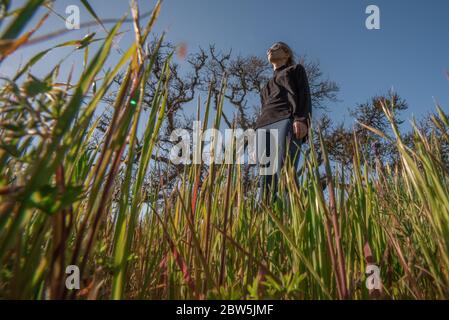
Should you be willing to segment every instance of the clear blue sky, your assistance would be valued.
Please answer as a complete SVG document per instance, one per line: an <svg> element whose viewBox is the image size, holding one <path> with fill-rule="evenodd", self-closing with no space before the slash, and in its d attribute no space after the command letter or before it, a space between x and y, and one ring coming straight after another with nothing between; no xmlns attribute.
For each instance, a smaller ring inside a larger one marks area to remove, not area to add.
<svg viewBox="0 0 449 320"><path fill-rule="evenodd" d="M385 93L392 87L409 103L409 111L404 116L409 119L413 114L418 117L426 112L435 110L434 99L440 103L444 110L449 111L449 84L445 73L449 68L449 0L420 1L416 0L306 0L165 0L154 32L168 31L166 39L174 43L187 42L189 52L196 51L200 44L204 49L211 43L215 43L218 50L232 50L236 54L265 56L266 49L275 41L285 41L300 55L305 54L311 59L319 61L324 75L340 85L339 102L329 104L332 119L343 120L350 125L352 121L347 112L347 108L366 101L372 96ZM17 68L18 64L51 44L60 43L67 40L80 38L86 34L84 30L71 32L55 40L22 49L14 56L9 58L0 67L0 74L10 74ZM125 0L92 0L92 6L102 18L121 17L127 10L129 1ZM372 3L379 6L381 14L381 30L366 30L365 25L365 8ZM64 27L64 21L57 17L52 17L39 34ZM58 0L54 9L64 16L66 5L81 4L76 0ZM142 12L152 10L156 0L139 1ZM40 76L48 69L48 64L41 62L33 70L33 74ZM51 62L61 58L68 51L63 49L49 55ZM68 69L72 63L81 67L81 53L69 59ZM131 40L132 32L121 39L119 44L124 50ZM88 22L91 18L82 8L80 22ZM15 6L25 2L14 1ZM176 60L182 66L185 62ZM195 109L193 101L191 111Z"/></svg>

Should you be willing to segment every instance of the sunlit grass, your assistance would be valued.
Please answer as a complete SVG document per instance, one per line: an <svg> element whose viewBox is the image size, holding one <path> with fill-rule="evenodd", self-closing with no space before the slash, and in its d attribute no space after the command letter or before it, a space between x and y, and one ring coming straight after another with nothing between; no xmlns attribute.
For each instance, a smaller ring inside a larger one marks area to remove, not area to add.
<svg viewBox="0 0 449 320"><path fill-rule="evenodd" d="M360 153L359 142L354 134L355 154L352 171L346 172L339 166L331 166L320 132L310 131L311 139L318 139L320 151L312 144L304 157L299 189L292 180L293 170L290 165L284 168L280 188L287 196L268 206L255 202L257 180L248 191L243 186L243 173L239 165L187 165L177 187L169 191L144 187L145 173L156 168L150 165L151 155L157 152L156 138L165 119L168 89L167 82L159 82L148 118L141 117L143 95L157 52L146 60L142 47L159 13L159 3L145 29L135 28L136 40L98 84L95 80L107 61L114 37L120 30L121 22L112 28L107 38L99 40L91 36L77 42L67 42L64 46L78 45L77 50L85 50L94 39L102 46L89 60L79 80L68 79L66 89L55 85L59 66L50 66L46 78L20 80L32 66L45 56L45 52L37 55L12 79L5 79L0 90L0 296L4 298L39 299L89 298L96 299L195 299L218 298L241 299L365 299L379 296L385 298L438 299L449 298L449 206L448 169L438 157L438 145L414 128L416 149L406 146L393 119L391 106L383 105L383 109L392 126L392 140L401 156L398 166L366 163ZM119 71L125 74L116 97L113 116L99 148L91 150L88 144L95 128L94 114ZM18 36L38 1L29 1L23 14L14 19L2 35L1 53L4 58L27 40ZM382 292L368 292L365 271L370 262L381 268ZM79 266L83 279L82 290L68 291L65 286L65 270L68 265ZM211 126L203 120L203 127L219 128L226 84L225 77L221 84L220 104ZM435 120L442 132L449 132L449 121L438 106ZM323 191L318 152L322 154L328 187ZM205 107L205 120L211 111L210 91ZM143 120L147 129L139 136L137 128ZM162 72L169 76L170 54ZM207 175L201 182L201 168L206 169ZM137 151L136 139L142 142L143 148ZM119 188L118 198L112 195Z"/></svg>

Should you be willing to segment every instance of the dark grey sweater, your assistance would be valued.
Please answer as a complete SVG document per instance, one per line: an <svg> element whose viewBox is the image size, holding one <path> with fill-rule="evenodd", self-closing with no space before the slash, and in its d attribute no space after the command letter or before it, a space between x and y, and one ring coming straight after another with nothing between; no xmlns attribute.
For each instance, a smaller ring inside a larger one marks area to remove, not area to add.
<svg viewBox="0 0 449 320"><path fill-rule="evenodd" d="M256 122L256 129L283 119L290 118L296 120L300 120L307 124L307 122L312 111L310 90L307 76L304 68L300 63L290 66L284 65L274 70L272 77L263 88L260 94L261 102L261 114Z"/></svg>

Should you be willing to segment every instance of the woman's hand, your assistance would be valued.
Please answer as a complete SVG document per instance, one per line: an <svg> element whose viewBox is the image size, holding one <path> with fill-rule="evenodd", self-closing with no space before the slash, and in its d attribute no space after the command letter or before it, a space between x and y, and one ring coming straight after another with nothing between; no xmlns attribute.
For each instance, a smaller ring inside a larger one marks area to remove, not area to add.
<svg viewBox="0 0 449 320"><path fill-rule="evenodd" d="M298 120L295 120L293 124L293 130L296 138L300 140L306 136L308 129L307 125L302 121Z"/></svg>

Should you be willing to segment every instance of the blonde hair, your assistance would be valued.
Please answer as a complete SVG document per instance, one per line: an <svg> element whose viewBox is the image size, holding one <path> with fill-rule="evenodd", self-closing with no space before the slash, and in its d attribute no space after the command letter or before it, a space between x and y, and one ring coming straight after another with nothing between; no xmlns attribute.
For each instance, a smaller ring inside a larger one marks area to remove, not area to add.
<svg viewBox="0 0 449 320"><path fill-rule="evenodd" d="M276 42L281 45L281 46L289 55L289 57L286 63L288 67L289 66L294 65L296 63L293 50L287 44L283 42Z"/></svg>

